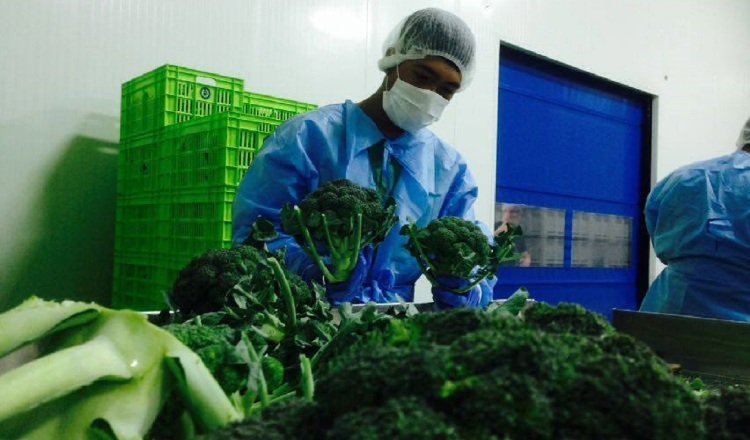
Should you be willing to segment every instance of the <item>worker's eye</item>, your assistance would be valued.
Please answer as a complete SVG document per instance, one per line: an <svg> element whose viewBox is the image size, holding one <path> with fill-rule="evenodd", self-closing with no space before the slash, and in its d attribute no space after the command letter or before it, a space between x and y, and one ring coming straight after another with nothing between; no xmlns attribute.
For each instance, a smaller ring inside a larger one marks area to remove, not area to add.
<svg viewBox="0 0 750 440"><path fill-rule="evenodd" d="M455 93L456 92L455 88L451 87L441 87L435 92L437 93L445 99L450 100Z"/></svg>
<svg viewBox="0 0 750 440"><path fill-rule="evenodd" d="M432 79L423 73L416 73L414 78L416 83L415 85L422 86L428 85Z"/></svg>

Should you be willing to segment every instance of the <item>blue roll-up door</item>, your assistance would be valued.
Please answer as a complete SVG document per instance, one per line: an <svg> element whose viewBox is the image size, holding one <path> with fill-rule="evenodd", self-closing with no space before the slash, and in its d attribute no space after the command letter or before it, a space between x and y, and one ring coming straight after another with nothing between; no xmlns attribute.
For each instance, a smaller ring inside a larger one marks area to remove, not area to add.
<svg viewBox="0 0 750 440"><path fill-rule="evenodd" d="M650 146L650 96L504 46L501 50L497 155L496 228L504 221L520 224L526 233L518 245L524 257L520 265L500 268L495 298L505 298L520 286L528 287L532 298L552 303L575 302L610 317L612 308L636 309L647 285L648 244L643 225L642 208L648 189Z"/></svg>

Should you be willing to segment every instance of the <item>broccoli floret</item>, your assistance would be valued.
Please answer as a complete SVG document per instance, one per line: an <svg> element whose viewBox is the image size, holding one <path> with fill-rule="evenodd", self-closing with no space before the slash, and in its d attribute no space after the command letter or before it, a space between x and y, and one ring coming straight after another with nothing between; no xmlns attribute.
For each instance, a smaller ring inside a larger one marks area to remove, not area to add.
<svg viewBox="0 0 750 440"><path fill-rule="evenodd" d="M310 439L322 439L324 428L323 424L326 419L325 415L321 414L317 404L301 399L295 398L274 403L264 410L261 419L255 418L250 418L225 428L200 437L201 440L265 440Z"/></svg>
<svg viewBox="0 0 750 440"><path fill-rule="evenodd" d="M520 321L510 318L506 318L498 314L490 314L474 308L459 308L448 313L420 313L407 320L394 320L390 322L391 328L389 334L391 344L396 345L400 343L426 343L448 345L468 333L472 333L481 329L492 329L499 331L508 327L521 325Z"/></svg>
<svg viewBox="0 0 750 440"><path fill-rule="evenodd" d="M686 385L673 377L665 365L654 362L641 362L627 357L609 354L593 344L589 351L583 352L576 364L576 373L570 380L557 382L557 386L553 393L556 404L556 438L605 438L648 439L665 438L684 439L701 438L703 433L702 412L697 399Z"/></svg>
<svg viewBox="0 0 750 440"><path fill-rule="evenodd" d="M415 257L427 279L435 286L439 285L439 278L461 279L467 281L469 285L460 289L453 289L454 293L465 294L485 278L494 276L501 263L517 259L513 250L512 238L520 234L520 228L511 228L495 243L491 243L480 227L473 222L457 217L446 216L432 221L424 229L412 224L404 225L401 230L402 235L408 236L406 247L410 254Z"/></svg>
<svg viewBox="0 0 750 440"><path fill-rule="evenodd" d="M286 437L277 430L275 425L268 424L261 420L252 419L248 419L229 426L198 437L199 440L288 440L288 437Z"/></svg>
<svg viewBox="0 0 750 440"><path fill-rule="evenodd" d="M345 179L328 182L305 197L298 206L287 205L281 209L281 225L286 233L292 235L319 267L329 282L342 282L348 280L356 265L361 250L371 244L376 245L381 242L396 221L395 206L390 200L386 205L376 191L359 186Z"/></svg>
<svg viewBox="0 0 750 440"><path fill-rule="evenodd" d="M389 400L384 406L372 408L366 407L357 409L337 419L332 428L327 435L326 440L378 440L382 439L405 440L461 440L457 429L444 419L443 415L431 409L424 400L412 397Z"/></svg>
<svg viewBox="0 0 750 440"><path fill-rule="evenodd" d="M309 285L298 276L282 268L280 272L274 269L272 261L276 261L275 257L251 246L239 246L231 249L220 249L210 250L190 262L180 273L174 284L170 298L176 309L186 316L197 315L224 310L226 306L248 309L249 314L271 307L282 301L280 297L285 283L289 285L296 306L312 306L317 302ZM238 299L235 295L242 297Z"/></svg>
<svg viewBox="0 0 750 440"><path fill-rule="evenodd" d="M181 313L180 318L204 311L215 317L212 322L230 325L246 335L250 344L282 363L268 370L267 384L273 388L281 385L283 373L292 381L299 375L299 354L312 355L329 341L335 331L329 307L301 278L285 270L276 256L250 246L242 246L233 249L210 251L190 263L176 283L173 298ZM233 349L239 342L239 331L228 346L217 343L205 343L196 340L210 330L208 329L190 330L188 345L199 354L228 392L236 390L247 383L247 369ZM214 276L200 279L190 275L209 272ZM241 366L232 367L235 361ZM204 304L202 295L208 298ZM192 319L202 318L205 313ZM262 366L267 367L269 360Z"/></svg>
<svg viewBox="0 0 750 440"><path fill-rule="evenodd" d="M594 336L611 333L615 330L603 316L589 311L577 304L569 303L561 303L556 306L541 302L533 303L522 311L523 320L528 324L547 332L558 333L567 333Z"/></svg>
<svg viewBox="0 0 750 440"><path fill-rule="evenodd" d="M487 238L479 227L472 222L456 217L443 217L429 223L426 229L419 232L416 238L425 255L429 258L433 275L437 277L444 276L451 276L463 278L469 278L475 268L484 266L489 263L491 248Z"/></svg>
<svg viewBox="0 0 750 440"><path fill-rule="evenodd" d="M389 399L401 396L437 396L441 386L447 378L445 369L440 367L447 363L447 350L429 346L418 345L395 347L374 342L355 344L351 350L333 359L321 373L316 381L316 400L324 410L333 414L342 414L364 406L379 407Z"/></svg>
<svg viewBox="0 0 750 440"><path fill-rule="evenodd" d="M443 400L437 405L449 414L462 431L462 438L482 439L497 438L530 439L552 438L554 416L553 401L547 394L542 383L531 380L524 374L513 374L503 367L480 375L470 376L454 382L448 382L443 386L442 394ZM503 433L503 438L497 435Z"/></svg>
<svg viewBox="0 0 750 440"><path fill-rule="evenodd" d="M750 424L750 388L746 385L734 385L721 387L708 393L704 401L707 438L719 440L743 440L750 439L750 433L747 428Z"/></svg>
<svg viewBox="0 0 750 440"><path fill-rule="evenodd" d="M208 369L217 380L227 394L231 394L242 389L246 385L247 377L247 365L235 354L235 348L237 336L235 331L227 325L207 326L188 323L170 324L163 327L199 356Z"/></svg>
<svg viewBox="0 0 750 440"><path fill-rule="evenodd" d="M222 310L227 300L227 295L242 281L246 280L255 285L267 285L273 281L273 274L265 263L266 256L260 251L250 246L241 246L231 249L218 249L210 250L194 259L184 268L180 272L174 284L170 297L171 302L180 312L190 315Z"/></svg>

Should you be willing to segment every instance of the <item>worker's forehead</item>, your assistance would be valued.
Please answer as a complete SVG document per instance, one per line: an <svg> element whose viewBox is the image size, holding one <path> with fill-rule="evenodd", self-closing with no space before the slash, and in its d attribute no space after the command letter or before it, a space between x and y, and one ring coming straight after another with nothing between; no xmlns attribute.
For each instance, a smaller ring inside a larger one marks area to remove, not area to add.
<svg viewBox="0 0 750 440"><path fill-rule="evenodd" d="M456 65L449 60L445 58L440 56L429 55L424 58L404 61L400 66L418 66L436 68L451 70L460 75L460 71Z"/></svg>

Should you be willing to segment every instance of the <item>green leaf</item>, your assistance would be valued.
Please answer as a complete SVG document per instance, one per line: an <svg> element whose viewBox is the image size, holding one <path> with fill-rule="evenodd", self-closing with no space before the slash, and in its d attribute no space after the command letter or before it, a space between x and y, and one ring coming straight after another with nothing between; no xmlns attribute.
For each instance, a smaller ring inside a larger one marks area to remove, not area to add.
<svg viewBox="0 0 750 440"><path fill-rule="evenodd" d="M252 226L252 230L251 235L254 241L263 242L271 241L278 238L278 234L273 223L269 220L260 216Z"/></svg>
<svg viewBox="0 0 750 440"><path fill-rule="evenodd" d="M95 304L69 301L58 302L52 301L47 301L37 297L31 297L16 307L0 315L0 357L29 343L65 329L84 324L93 320L98 316L101 307Z"/></svg>

